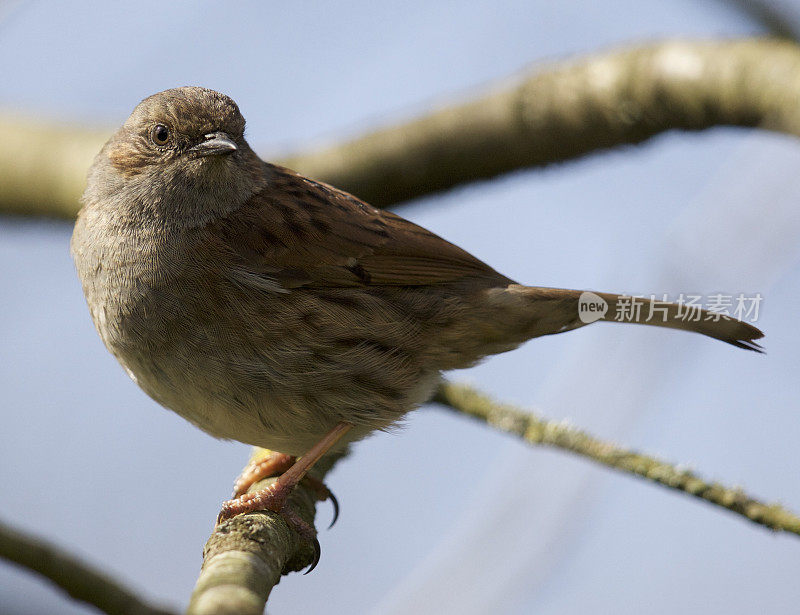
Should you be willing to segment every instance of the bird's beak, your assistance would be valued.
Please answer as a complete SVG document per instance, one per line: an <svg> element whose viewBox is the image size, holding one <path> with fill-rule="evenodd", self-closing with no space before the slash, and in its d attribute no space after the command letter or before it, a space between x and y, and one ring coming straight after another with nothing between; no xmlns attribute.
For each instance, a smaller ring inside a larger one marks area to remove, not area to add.
<svg viewBox="0 0 800 615"><path fill-rule="evenodd" d="M188 150L200 156L222 155L231 153L238 150L236 143L231 139L227 133L220 131L204 134L204 140Z"/></svg>

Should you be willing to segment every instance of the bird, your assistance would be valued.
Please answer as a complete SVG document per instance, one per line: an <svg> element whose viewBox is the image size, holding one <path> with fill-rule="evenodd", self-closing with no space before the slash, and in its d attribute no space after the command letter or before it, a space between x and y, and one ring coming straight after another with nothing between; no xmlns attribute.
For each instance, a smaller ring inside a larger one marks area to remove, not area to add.
<svg viewBox="0 0 800 615"><path fill-rule="evenodd" d="M618 294L529 286L517 283L461 248L394 213L376 208L346 192L259 158L244 138L245 120L232 98L208 88L188 86L165 90L144 99L98 153L90 169L70 247L93 322L106 347L147 395L213 436L270 449L276 453L246 469L218 517L219 524L240 513L264 509L280 513L301 536L315 543L315 566L320 554L315 532L286 505L287 496L320 458L379 430L387 430L431 397L444 371L471 366L487 356L512 350L532 338L573 330L598 321L632 322L696 332L756 352L763 333L752 325L721 314L695 310L690 318L684 305L640 298L637 310L627 310L632 298ZM246 494L250 485L268 475L280 475L270 488Z"/></svg>

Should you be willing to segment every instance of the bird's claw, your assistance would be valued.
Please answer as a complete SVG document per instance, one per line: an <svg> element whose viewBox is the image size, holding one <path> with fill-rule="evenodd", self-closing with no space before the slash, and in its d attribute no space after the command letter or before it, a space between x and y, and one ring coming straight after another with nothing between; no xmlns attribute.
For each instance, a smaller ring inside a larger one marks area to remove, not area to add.
<svg viewBox="0 0 800 615"><path fill-rule="evenodd" d="M317 500L321 501L330 500L333 508L333 517L327 529L330 529L334 526L338 519L340 510L339 501L330 489L319 479L308 475L303 478L303 483L308 487L315 492Z"/></svg>
<svg viewBox="0 0 800 615"><path fill-rule="evenodd" d="M340 509L338 500L334 494L329 489L328 494L328 498L330 499L333 509L333 517L328 527L330 529L334 526L338 519Z"/></svg>
<svg viewBox="0 0 800 615"><path fill-rule="evenodd" d="M302 574L306 575L313 571L316 567L321 557L321 547L318 539L314 536L311 543L314 553L310 567Z"/></svg>

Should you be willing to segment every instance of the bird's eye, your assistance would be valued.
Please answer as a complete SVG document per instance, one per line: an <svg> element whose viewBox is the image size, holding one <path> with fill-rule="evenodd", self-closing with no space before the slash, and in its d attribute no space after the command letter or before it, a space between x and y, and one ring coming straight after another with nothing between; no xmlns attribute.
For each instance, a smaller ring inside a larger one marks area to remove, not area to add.
<svg viewBox="0 0 800 615"><path fill-rule="evenodd" d="M167 144L170 137L170 133L168 128L162 124L158 124L152 128L151 133L151 138L153 142L157 145L162 146Z"/></svg>

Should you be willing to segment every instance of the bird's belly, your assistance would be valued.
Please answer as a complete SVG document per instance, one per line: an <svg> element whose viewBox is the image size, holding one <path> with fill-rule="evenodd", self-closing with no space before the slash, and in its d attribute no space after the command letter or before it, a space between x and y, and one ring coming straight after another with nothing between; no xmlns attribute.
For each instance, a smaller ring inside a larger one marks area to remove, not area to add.
<svg viewBox="0 0 800 615"><path fill-rule="evenodd" d="M161 357L155 360L119 359L130 375L145 392L158 402L215 437L234 440L299 456L303 454L337 424L342 421L354 423L354 427L337 446L339 450L377 430L388 430L408 412L430 398L439 380L439 372L426 373L389 407L384 400L379 400L379 392L364 391L354 392L344 375L341 386L317 387L312 378L296 378L290 390L267 377L223 375L219 369L212 368L198 356L196 362L190 357Z"/></svg>
<svg viewBox="0 0 800 615"><path fill-rule="evenodd" d="M348 328L346 342L329 340L323 331L293 324L294 316L309 313L297 307L298 297L277 297L274 303L259 301L256 315L249 304L242 304L233 312L242 318L231 321L226 314L204 312L195 305L178 305L167 290L143 294L134 308L123 313L106 310L104 320L95 319L104 341L132 378L149 396L215 437L231 439L300 456L339 422L346 421L355 425L339 448L376 430L388 429L410 410L429 399L439 379L439 370L419 368L396 351L353 335ZM265 321L281 323L282 327L258 325ZM189 297L184 288L180 295L182 301Z"/></svg>

